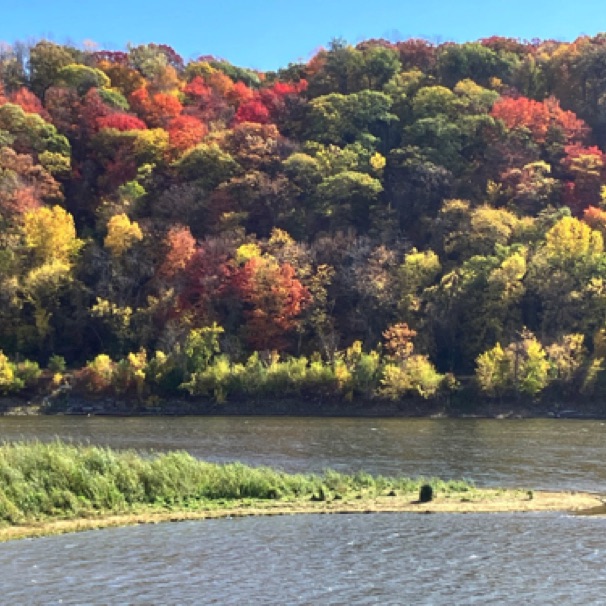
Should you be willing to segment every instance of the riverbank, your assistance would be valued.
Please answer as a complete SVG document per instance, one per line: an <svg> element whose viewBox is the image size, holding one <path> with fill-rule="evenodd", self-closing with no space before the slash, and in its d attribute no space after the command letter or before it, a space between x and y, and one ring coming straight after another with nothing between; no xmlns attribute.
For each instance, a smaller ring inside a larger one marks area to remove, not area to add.
<svg viewBox="0 0 606 606"><path fill-rule="evenodd" d="M333 398L319 399L279 398L250 399L218 403L210 399L194 398L177 398L159 401L146 402L133 398L99 398L70 396L57 401L49 401L44 398L31 398L5 397L0 399L0 416L72 415L90 416L263 416L324 417L397 418L485 418L506 419L563 418L606 419L606 403L601 399L550 400L546 401L520 400L484 400L480 402L470 398L424 400L411 398L394 401L371 399L356 399L349 401Z"/></svg>
<svg viewBox="0 0 606 606"><path fill-rule="evenodd" d="M517 490L476 490L473 495L455 493L438 497L427 503L419 503L412 494L371 498L335 500L324 502L300 501L286 502L279 501L241 500L219 504L200 503L198 508L177 509L169 508L162 510L151 508L119 514L105 514L69 519L49 519L25 525L14 525L0 528L0 542L125 526L252 516L278 516L308 514L347 514L398 513L434 514L499 513L560 511L575 513L605 513L603 502L595 494L572 492L552 492Z"/></svg>

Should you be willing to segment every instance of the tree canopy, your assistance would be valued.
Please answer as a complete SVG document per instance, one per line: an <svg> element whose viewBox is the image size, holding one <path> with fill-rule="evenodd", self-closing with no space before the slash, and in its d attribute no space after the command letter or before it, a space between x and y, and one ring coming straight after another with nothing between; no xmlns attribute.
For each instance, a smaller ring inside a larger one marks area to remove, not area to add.
<svg viewBox="0 0 606 606"><path fill-rule="evenodd" d="M166 44L148 43L118 51L81 49L48 41L3 48L0 61L0 351L16 360L27 356L44 365L54 353L75 367L106 353L154 372L178 373L193 333L212 330L213 349L232 370L252 355L317 356L341 369L340 385L363 392L371 376L385 397L405 393L437 393L440 373L477 374L477 388L494 397L511 394L534 397L549 386L600 381L606 329L606 118L605 35L567 42L489 38L467 43L370 40L354 45L336 39L310 59L267 74L206 55L187 62Z"/></svg>

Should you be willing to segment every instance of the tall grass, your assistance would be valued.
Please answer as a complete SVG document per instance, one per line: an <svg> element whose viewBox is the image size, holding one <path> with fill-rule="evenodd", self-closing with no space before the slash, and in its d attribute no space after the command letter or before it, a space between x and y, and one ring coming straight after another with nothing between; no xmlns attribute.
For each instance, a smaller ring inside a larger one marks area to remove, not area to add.
<svg viewBox="0 0 606 606"><path fill-rule="evenodd" d="M291 474L268 468L255 468L238 463L216 464L200 461L183 451L146 455L131 451L117 451L103 447L74 445L57 441L50 443L31 442L9 443L0 446L0 522L12 524L26 523L51 517L71 518L97 512L119 513L145 506L193 506L203 502L238 499L313 499L337 498L355 493L373 496L392 491L414 494L427 479L421 479L375 477L363 472L348 476L331 470L321 474ZM442 492L461 492L473 488L468 483L431 480L435 490Z"/></svg>

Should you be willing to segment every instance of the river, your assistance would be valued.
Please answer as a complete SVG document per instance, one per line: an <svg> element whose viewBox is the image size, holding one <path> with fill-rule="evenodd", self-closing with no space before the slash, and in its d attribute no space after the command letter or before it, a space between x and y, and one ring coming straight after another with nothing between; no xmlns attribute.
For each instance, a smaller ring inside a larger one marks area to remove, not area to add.
<svg viewBox="0 0 606 606"><path fill-rule="evenodd" d="M145 417L126 418L56 416L52 417L0 417L0 436L4 441L60 439L142 450L185 450L200 458L215 462L240 461L254 465L274 466L290 472L322 471L327 468L350 472L362 469L375 474L473 479L478 485L541 489L606 490L606 423L602 421L568 420L416 419L375 419L267 417Z"/></svg>
<svg viewBox="0 0 606 606"><path fill-rule="evenodd" d="M463 515L375 514L371 515L304 516L218 520L115 529L16 542L0 546L1 604L336 604L606 604L606 519L576 517L563 514L505 514ZM184 449L201 458L216 461L240 460L251 464L277 466L288 471L319 471L328 467L344 471L363 469L376 473L470 478L481 486L499 485L529 488L604 490L606 483L606 425L599 421L571 420L480 420L259 418L111 418L37 417L0 419L0 431L4 440L54 438L144 450Z"/></svg>

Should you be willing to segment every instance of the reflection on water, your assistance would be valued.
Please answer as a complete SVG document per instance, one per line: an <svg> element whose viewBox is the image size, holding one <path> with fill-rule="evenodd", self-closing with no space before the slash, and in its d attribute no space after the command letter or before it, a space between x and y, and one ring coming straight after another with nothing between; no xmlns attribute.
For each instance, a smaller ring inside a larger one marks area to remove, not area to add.
<svg viewBox="0 0 606 606"><path fill-rule="evenodd" d="M102 444L118 448L132 448L150 450L184 449L198 457L213 461L242 461L250 464L277 466L288 471L320 471L328 467L343 471L367 470L373 473L474 479L479 485L519 486L536 489L572 489L602 491L606 485L606 426L605 422L579 420L375 419L264 417L117 418L49 417L11 418L0 418L0 434L4 440L31 439L49 440L56 438Z"/></svg>
<svg viewBox="0 0 606 606"><path fill-rule="evenodd" d="M1 547L2 603L15 604L490 604L604 604L606 592L606 546L603 541L606 519L573 517L556 514L474 514L464 515L375 514L369 515L297 516L219 520L116 529L11 543Z"/></svg>

